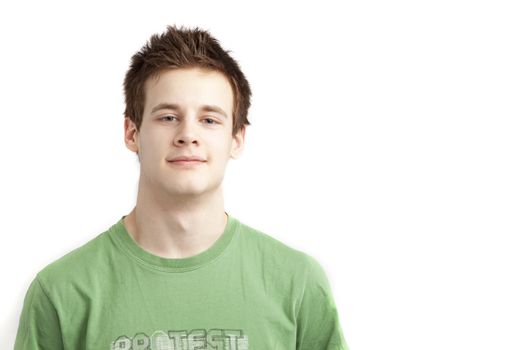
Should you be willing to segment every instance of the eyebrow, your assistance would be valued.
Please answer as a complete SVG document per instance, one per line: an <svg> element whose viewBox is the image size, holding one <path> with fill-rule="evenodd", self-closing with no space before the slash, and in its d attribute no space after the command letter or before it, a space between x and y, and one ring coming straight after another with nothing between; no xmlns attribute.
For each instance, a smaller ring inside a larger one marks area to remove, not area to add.
<svg viewBox="0 0 525 350"><path fill-rule="evenodd" d="M170 103L160 103L151 110L151 114L159 110L164 109L169 109L174 110L179 112L183 109L178 104ZM215 112L220 114L226 118L227 118L227 115L225 111L219 107L215 105L202 105L200 109L201 110L207 112Z"/></svg>

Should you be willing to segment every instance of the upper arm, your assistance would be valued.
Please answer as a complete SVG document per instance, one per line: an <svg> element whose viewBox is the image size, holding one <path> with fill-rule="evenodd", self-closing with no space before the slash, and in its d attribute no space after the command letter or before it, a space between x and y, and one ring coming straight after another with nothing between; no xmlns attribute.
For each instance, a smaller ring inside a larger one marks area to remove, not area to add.
<svg viewBox="0 0 525 350"><path fill-rule="evenodd" d="M54 306L45 291L37 275L31 283L24 299L22 312L20 316L17 335L16 336L14 350L58 350L63 349L61 329L57 312Z"/></svg>
<svg viewBox="0 0 525 350"><path fill-rule="evenodd" d="M329 282L323 269L319 263L311 256L307 256L308 263L307 265L304 290L299 306L297 317L297 350L312 350L316 349L331 350L347 350L348 348L339 321L338 312L334 300Z"/></svg>

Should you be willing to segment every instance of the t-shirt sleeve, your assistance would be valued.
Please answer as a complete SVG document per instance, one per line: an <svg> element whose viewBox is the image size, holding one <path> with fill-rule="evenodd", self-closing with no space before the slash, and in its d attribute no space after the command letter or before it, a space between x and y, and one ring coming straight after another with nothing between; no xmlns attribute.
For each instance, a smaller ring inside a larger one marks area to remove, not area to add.
<svg viewBox="0 0 525 350"><path fill-rule="evenodd" d="M304 293L299 304L297 319L297 350L348 350L348 346L344 337L339 321L338 312L334 300L329 282L323 269L316 259L307 255L308 262L306 272Z"/></svg>
<svg viewBox="0 0 525 350"><path fill-rule="evenodd" d="M59 350L63 349L61 331L58 316L55 308L45 292L37 275L32 282L29 287L24 300L22 312L19 320L18 331L16 336L14 350Z"/></svg>

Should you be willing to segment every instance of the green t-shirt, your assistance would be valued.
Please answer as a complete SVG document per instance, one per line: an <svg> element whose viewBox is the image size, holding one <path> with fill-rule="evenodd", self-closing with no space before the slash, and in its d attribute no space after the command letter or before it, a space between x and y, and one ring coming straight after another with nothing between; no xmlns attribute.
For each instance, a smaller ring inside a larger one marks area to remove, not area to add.
<svg viewBox="0 0 525 350"><path fill-rule="evenodd" d="M42 269L33 280L25 297L15 343L15 350L78 350L82 349L157 350L177 349L260 350L321 349L348 350L339 322L337 311L328 280L320 264L311 256L290 247L268 235L244 224L227 213L228 217L224 232L207 250L188 258L170 259L154 255L141 248L128 233L123 223L124 215L106 231Z"/></svg>

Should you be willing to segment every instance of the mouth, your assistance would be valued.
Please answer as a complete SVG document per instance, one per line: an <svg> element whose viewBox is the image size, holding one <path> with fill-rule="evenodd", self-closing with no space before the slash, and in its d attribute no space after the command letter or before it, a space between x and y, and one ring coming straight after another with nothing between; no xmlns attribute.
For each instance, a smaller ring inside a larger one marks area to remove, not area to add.
<svg viewBox="0 0 525 350"><path fill-rule="evenodd" d="M167 162L174 165L183 166L194 166L199 165L205 163L205 161L193 160L179 160L175 161L169 161Z"/></svg>

